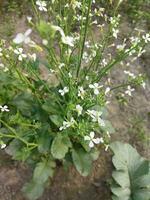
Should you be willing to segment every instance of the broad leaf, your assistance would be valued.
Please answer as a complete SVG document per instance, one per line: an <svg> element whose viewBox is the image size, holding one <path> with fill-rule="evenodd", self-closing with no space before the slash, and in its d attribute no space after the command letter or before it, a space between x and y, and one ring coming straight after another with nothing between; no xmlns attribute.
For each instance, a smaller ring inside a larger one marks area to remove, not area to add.
<svg viewBox="0 0 150 200"><path fill-rule="evenodd" d="M42 194L44 190L46 184L49 178L53 176L55 166L55 162L50 160L49 161L45 160L42 161L38 163L37 162L36 168L35 168L32 181L26 184L25 185L22 190L24 190L23 191L29 200L35 200L39 198Z"/></svg>
<svg viewBox="0 0 150 200"><path fill-rule="evenodd" d="M24 186L22 190L26 197L30 200L37 200L43 193L44 189L44 185L39 184L33 181L29 182L31 183L26 183Z"/></svg>
<svg viewBox="0 0 150 200"><path fill-rule="evenodd" d="M54 158L59 159L63 159L71 146L72 146L71 142L68 136L64 136L60 134L57 134L57 135L53 141L51 148L51 152Z"/></svg>
<svg viewBox="0 0 150 200"><path fill-rule="evenodd" d="M60 127L62 125L63 121L63 120L60 115L50 115L50 117L49 117L52 122L58 127Z"/></svg>
<svg viewBox="0 0 150 200"><path fill-rule="evenodd" d="M77 150L73 149L72 152L72 156L73 162L77 170L82 176L86 176L90 174L91 169L92 165L92 159L89 153L84 150L85 149L79 148L81 149L75 149Z"/></svg>
<svg viewBox="0 0 150 200"><path fill-rule="evenodd" d="M111 190L113 194L112 199L115 200L150 200L150 162L145 159L139 155L137 151L131 145L118 142L115 142L111 144L111 148L114 153L113 159L112 160L114 165L116 169L117 170L113 172L112 176L114 180L114 182L112 185Z"/></svg>

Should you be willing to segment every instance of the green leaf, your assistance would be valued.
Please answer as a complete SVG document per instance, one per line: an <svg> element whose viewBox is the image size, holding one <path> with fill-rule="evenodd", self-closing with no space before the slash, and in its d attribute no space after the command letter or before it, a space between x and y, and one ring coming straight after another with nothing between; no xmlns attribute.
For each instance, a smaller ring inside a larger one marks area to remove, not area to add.
<svg viewBox="0 0 150 200"><path fill-rule="evenodd" d="M54 172L53 167L54 169L55 165L53 161L44 161L37 163L36 167L34 171L33 178L34 181L40 184L44 184L49 178L50 177L52 177Z"/></svg>
<svg viewBox="0 0 150 200"><path fill-rule="evenodd" d="M59 116L61 115L50 115L49 117L54 124L58 127L60 127L62 125L63 121L63 119Z"/></svg>
<svg viewBox="0 0 150 200"><path fill-rule="evenodd" d="M22 190L25 194L28 199L31 200L35 200L39 198L43 193L44 189L49 178L53 176L55 166L56 166L55 162L51 160L44 160L38 163L37 164L35 170L34 168L33 178L29 183L25 184L25 185Z"/></svg>
<svg viewBox="0 0 150 200"><path fill-rule="evenodd" d="M92 159L89 153L88 153L83 149L79 148L81 149L75 149L77 150L73 149L72 152L72 156L73 162L77 170L82 176L86 176L90 174L92 165Z"/></svg>
<svg viewBox="0 0 150 200"><path fill-rule="evenodd" d="M100 152L100 151L96 149L92 149L90 153L90 155L93 161L97 160L99 156Z"/></svg>
<svg viewBox="0 0 150 200"><path fill-rule="evenodd" d="M114 171L112 174L113 179L115 180L117 184L125 188L130 188L130 183L129 174L123 171Z"/></svg>
<svg viewBox="0 0 150 200"><path fill-rule="evenodd" d="M50 146L52 138L50 134L50 129L49 124L46 124L42 126L38 133L39 133L38 144L38 151L41 153L48 153L50 150Z"/></svg>
<svg viewBox="0 0 150 200"><path fill-rule="evenodd" d="M34 98L33 97L31 93L27 92L22 92L24 93L21 93L15 96L14 100L13 98L13 103L22 114L26 116L30 116L35 109L35 103L36 103Z"/></svg>
<svg viewBox="0 0 150 200"><path fill-rule="evenodd" d="M117 170L113 172L112 176L114 180L114 183L112 183L111 190L113 194L112 197L113 200L150 200L150 162L145 159L139 155L137 151L132 146L128 144L124 144L120 142L115 142L111 144L111 148L114 153L113 159L112 160L114 165L116 169Z"/></svg>
<svg viewBox="0 0 150 200"><path fill-rule="evenodd" d="M39 198L43 194L44 190L44 185L39 184L33 181L29 182L31 183L26 183L23 188L22 190L26 197L30 200L35 200Z"/></svg>
<svg viewBox="0 0 150 200"><path fill-rule="evenodd" d="M59 159L63 159L71 146L72 146L71 142L68 136L64 136L60 134L57 134L57 135L53 141L51 148L51 152L54 158Z"/></svg>
<svg viewBox="0 0 150 200"><path fill-rule="evenodd" d="M38 151L41 153L47 153L48 152L50 148L51 138L49 134L50 133L44 133L46 134L42 134L38 140Z"/></svg>

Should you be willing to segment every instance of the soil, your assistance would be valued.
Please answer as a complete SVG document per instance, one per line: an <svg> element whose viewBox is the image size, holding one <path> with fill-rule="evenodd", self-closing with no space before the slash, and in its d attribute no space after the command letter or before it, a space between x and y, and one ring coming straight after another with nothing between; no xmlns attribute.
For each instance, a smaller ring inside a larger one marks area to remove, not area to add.
<svg viewBox="0 0 150 200"><path fill-rule="evenodd" d="M43 195L39 200L107 200L111 200L111 194L109 188L109 182L113 168L111 161L111 151L105 152L103 149L100 154L99 159L94 163L92 172L90 176L86 177L81 177L73 167L71 167L66 171L61 167L58 168L57 173L51 181L51 185L47 187ZM109 117L116 131L112 137L112 140L116 140L128 142L137 148L137 149L141 155L146 157L146 158L150 159L150 148L148 140L143 141L139 138L138 134L134 129L132 133L132 119L139 116L142 120L142 130L144 130L144 134L146 137L150 137L150 91L150 73L149 66L150 62L149 57L150 50L148 47L147 53L138 60L131 64L132 70L135 74L138 72L146 73L149 78L147 80L147 85L145 90L141 88L137 89L132 98L130 98L128 104L125 106L120 105L116 99L117 98L112 98L111 104L108 105ZM6 155L4 151L0 151L0 200L27 200L23 196L21 192L22 187L26 181L30 180L32 174L30 169L25 164L21 164L15 161L12 161L11 158ZM22 18L15 18L16 24L14 29L16 33L26 30L26 26L27 27L24 15ZM122 70L123 68L122 66L118 66L118 68L111 74L112 80L118 83L122 80L123 76ZM132 28L132 25L126 19L122 27L122 32L125 34L128 29L129 32ZM0 26L0 31L3 27L3 22ZM9 38L13 38L13 34L12 36ZM146 29L148 27L143 27Z"/></svg>

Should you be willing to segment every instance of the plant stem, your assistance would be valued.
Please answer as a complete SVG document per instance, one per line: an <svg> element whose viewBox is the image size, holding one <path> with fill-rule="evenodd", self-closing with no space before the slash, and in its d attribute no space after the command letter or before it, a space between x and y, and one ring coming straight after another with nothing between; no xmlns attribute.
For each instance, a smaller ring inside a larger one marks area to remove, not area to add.
<svg viewBox="0 0 150 200"><path fill-rule="evenodd" d="M92 0L89 0L88 7L88 9L86 17L85 29L84 30L83 38L81 50L79 57L79 59L77 71L77 75L76 75L78 79L79 75L79 74L81 66L82 59L84 50L85 42L87 34L89 19L89 17L91 8Z"/></svg>

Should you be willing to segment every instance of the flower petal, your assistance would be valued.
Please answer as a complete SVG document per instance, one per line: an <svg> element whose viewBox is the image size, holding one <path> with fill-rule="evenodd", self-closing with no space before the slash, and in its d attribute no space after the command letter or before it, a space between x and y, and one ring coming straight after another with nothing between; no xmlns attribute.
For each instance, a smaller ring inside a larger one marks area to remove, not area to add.
<svg viewBox="0 0 150 200"><path fill-rule="evenodd" d="M84 136L84 140L90 141L92 139L88 136Z"/></svg>
<svg viewBox="0 0 150 200"><path fill-rule="evenodd" d="M91 133L90 131L90 137L93 139L95 135L96 134L92 131Z"/></svg>
<svg viewBox="0 0 150 200"><path fill-rule="evenodd" d="M28 29L25 33L24 35L26 36L26 37L30 35L32 31L32 29Z"/></svg>
<svg viewBox="0 0 150 200"><path fill-rule="evenodd" d="M97 139L93 139L93 141L95 144L99 144L101 141L101 139L99 138L95 138Z"/></svg>
<svg viewBox="0 0 150 200"><path fill-rule="evenodd" d="M90 140L89 147L92 148L94 147L94 143L91 141Z"/></svg>
<svg viewBox="0 0 150 200"><path fill-rule="evenodd" d="M24 40L24 35L22 33L18 33L20 34L17 34L13 41L14 43L19 44L23 42Z"/></svg>

